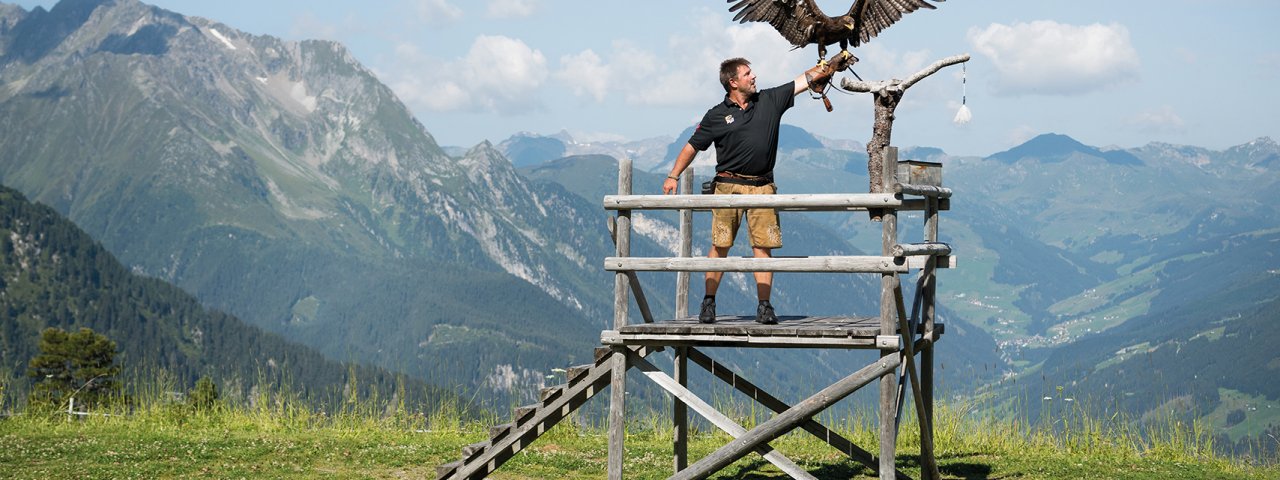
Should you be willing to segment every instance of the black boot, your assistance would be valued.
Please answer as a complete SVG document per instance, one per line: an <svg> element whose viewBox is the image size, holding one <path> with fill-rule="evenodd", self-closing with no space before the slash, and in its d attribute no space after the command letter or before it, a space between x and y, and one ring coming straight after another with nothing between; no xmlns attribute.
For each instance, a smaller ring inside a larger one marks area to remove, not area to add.
<svg viewBox="0 0 1280 480"><path fill-rule="evenodd" d="M703 299L700 307L699 320L702 323L714 323L716 316L716 311L715 298L712 296L708 296Z"/></svg>
<svg viewBox="0 0 1280 480"><path fill-rule="evenodd" d="M757 313L756 322L763 324L770 325L778 323L778 318L776 315L772 306L768 300L761 300L759 303Z"/></svg>

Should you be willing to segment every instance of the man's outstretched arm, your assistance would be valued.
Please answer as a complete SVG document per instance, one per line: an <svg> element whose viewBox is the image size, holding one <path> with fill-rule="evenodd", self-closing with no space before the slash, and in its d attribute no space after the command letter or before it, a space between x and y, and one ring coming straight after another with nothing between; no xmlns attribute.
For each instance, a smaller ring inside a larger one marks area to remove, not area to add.
<svg viewBox="0 0 1280 480"><path fill-rule="evenodd" d="M686 143L676 158L675 163L670 173L663 183L663 190L664 194L673 194L677 189L678 183L677 179L691 163L698 151L690 144Z"/></svg>

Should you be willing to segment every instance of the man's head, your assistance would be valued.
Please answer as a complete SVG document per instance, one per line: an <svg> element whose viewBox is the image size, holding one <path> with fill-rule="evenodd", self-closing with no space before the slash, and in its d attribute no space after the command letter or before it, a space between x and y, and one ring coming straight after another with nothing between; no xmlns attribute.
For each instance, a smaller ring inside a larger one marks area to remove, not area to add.
<svg viewBox="0 0 1280 480"><path fill-rule="evenodd" d="M750 94L755 93L755 76L750 67L750 62L743 58L737 57L723 61L720 66L720 80L722 85L727 93L736 90L746 94Z"/></svg>

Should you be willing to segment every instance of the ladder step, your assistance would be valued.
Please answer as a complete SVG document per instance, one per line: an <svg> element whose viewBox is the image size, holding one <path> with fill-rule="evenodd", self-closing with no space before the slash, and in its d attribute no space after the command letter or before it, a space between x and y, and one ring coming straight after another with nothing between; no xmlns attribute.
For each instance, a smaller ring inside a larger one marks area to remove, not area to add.
<svg viewBox="0 0 1280 480"><path fill-rule="evenodd" d="M497 442L509 434L514 427L514 423L508 423L490 427L489 433L490 433L491 442Z"/></svg>
<svg viewBox="0 0 1280 480"><path fill-rule="evenodd" d="M491 445L491 441L484 441L465 446L462 450L463 462L469 462L475 459L475 458L486 451Z"/></svg>
<svg viewBox="0 0 1280 480"><path fill-rule="evenodd" d="M518 426L523 424L533 417L533 415L539 407L539 405L535 404L533 405L529 405L516 408L514 412L515 419L515 424Z"/></svg>
<svg viewBox="0 0 1280 480"><path fill-rule="evenodd" d="M596 347L594 351L594 363L598 365L612 353L612 349L609 347Z"/></svg>
<svg viewBox="0 0 1280 480"><path fill-rule="evenodd" d="M586 364L588 365L580 365L568 368L567 370L567 378L570 384L573 384L580 380L594 365Z"/></svg>
<svg viewBox="0 0 1280 480"><path fill-rule="evenodd" d="M463 461L459 460L447 464L441 465L436 467L436 480L446 480L452 477L453 475L464 463Z"/></svg>
<svg viewBox="0 0 1280 480"><path fill-rule="evenodd" d="M554 386L541 389L541 401L544 405L557 399L564 392L567 387L566 383Z"/></svg>

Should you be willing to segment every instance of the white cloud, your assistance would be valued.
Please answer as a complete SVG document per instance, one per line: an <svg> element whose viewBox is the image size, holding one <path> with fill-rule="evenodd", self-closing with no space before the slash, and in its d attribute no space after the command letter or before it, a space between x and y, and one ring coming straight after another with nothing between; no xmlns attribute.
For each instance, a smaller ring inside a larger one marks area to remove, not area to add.
<svg viewBox="0 0 1280 480"><path fill-rule="evenodd" d="M1044 132L1028 125L1019 125L1007 131L1005 139L1005 148L1011 148L1026 142Z"/></svg>
<svg viewBox="0 0 1280 480"><path fill-rule="evenodd" d="M992 24L984 29L972 28L967 35L976 50L991 61L999 76L994 82L995 93L1008 95L1031 94L1047 94L1070 95L1089 92L1137 78L1140 67L1140 59L1130 40L1128 28L1117 24L1106 25L1096 24L1081 26L1062 24L1052 21L1035 21L1011 25Z"/></svg>
<svg viewBox="0 0 1280 480"><path fill-rule="evenodd" d="M578 54L562 56L560 60L561 69L555 73L554 77L568 85L575 95L587 95L592 97L598 102L604 101L610 87L613 68L605 64L599 56L593 50L587 50Z"/></svg>
<svg viewBox="0 0 1280 480"><path fill-rule="evenodd" d="M515 18L531 16L535 12L539 6L538 0L490 0L487 9L487 15L494 18Z"/></svg>
<svg viewBox="0 0 1280 480"><path fill-rule="evenodd" d="M687 107L710 105L723 90L718 81L718 65L723 59L739 56L748 58L761 82L762 89L791 80L805 68L804 58L811 54L816 60L816 51L792 52L789 44L770 26L758 23L739 25L728 22L724 15L704 8L698 12L680 34L672 35L663 45L639 45L627 42L616 42L605 56L590 50L562 57L556 79L564 83L576 94L601 101L616 93L630 105Z"/></svg>
<svg viewBox="0 0 1280 480"><path fill-rule="evenodd" d="M1139 128L1140 131L1147 133L1181 133L1186 131L1184 120L1174 110L1171 106L1165 106L1158 109L1142 112L1130 118L1129 123Z"/></svg>
<svg viewBox="0 0 1280 480"><path fill-rule="evenodd" d="M420 18L429 23L450 23L462 19L463 13L459 7L453 5L447 0L415 0L414 7Z"/></svg>
<svg viewBox="0 0 1280 480"><path fill-rule="evenodd" d="M522 113L538 109L542 106L536 94L549 76L545 55L519 40L503 36L481 36L476 38L465 56L455 60L441 60L426 55L410 44L401 44L395 50L396 70L387 72L378 72L404 102L433 111L495 112L505 114Z"/></svg>

